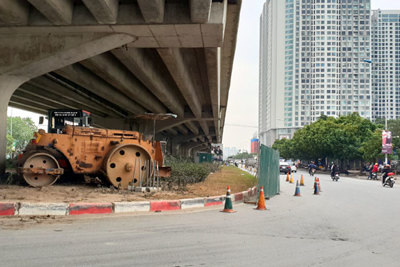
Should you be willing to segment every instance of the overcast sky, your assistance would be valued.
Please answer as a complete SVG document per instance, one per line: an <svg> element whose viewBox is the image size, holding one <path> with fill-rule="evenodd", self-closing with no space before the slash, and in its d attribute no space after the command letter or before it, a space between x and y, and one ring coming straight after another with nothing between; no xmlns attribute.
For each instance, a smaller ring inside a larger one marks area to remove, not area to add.
<svg viewBox="0 0 400 267"><path fill-rule="evenodd" d="M258 58L259 52L259 20L265 0L242 0L242 5L234 64L227 109L223 139L223 143L224 147L235 147L239 149L243 149L250 150L250 140L257 131L258 119L258 66L259 62ZM371 9L400 9L400 0L371 0ZM38 116L31 113L9 108L8 115L27 117L32 117L37 124Z"/></svg>
<svg viewBox="0 0 400 267"><path fill-rule="evenodd" d="M259 61L258 57L259 53L259 20L265 0L242 0L242 6L234 65L227 109L226 124L224 130L223 143L224 147L235 147L242 149L250 150L250 140L258 129L244 126L258 126L258 67ZM371 0L371 9L400 9L400 0ZM235 125L243 125L241 128Z"/></svg>

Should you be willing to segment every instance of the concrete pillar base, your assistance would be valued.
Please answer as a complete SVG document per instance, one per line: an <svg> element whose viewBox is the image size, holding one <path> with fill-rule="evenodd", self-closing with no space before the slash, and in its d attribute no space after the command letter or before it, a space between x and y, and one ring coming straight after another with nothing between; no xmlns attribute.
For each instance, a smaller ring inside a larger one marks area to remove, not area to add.
<svg viewBox="0 0 400 267"><path fill-rule="evenodd" d="M12 95L17 88L22 84L28 80L28 78L24 77L11 76L7 76L3 75L5 76L0 76L0 96L1 94L0 103L0 180L5 177L5 171L6 165L5 167L6 153L6 146L7 122L7 110L9 101Z"/></svg>

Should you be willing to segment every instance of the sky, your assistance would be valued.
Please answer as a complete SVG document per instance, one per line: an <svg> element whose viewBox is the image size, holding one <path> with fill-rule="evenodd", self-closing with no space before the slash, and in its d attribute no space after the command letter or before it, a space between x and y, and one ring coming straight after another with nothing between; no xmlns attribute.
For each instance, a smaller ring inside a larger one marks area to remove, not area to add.
<svg viewBox="0 0 400 267"><path fill-rule="evenodd" d="M237 40L237 44L234 62L227 108L223 138L223 147L235 147L242 150L250 151L250 141L257 132L258 122L258 85L259 73L258 69L259 62L258 58L259 52L259 23L263 5L266 0L242 0L242 5ZM400 0L371 0L371 9L400 9ZM9 116L31 117L37 125L40 115L13 108L9 108L8 113Z"/></svg>

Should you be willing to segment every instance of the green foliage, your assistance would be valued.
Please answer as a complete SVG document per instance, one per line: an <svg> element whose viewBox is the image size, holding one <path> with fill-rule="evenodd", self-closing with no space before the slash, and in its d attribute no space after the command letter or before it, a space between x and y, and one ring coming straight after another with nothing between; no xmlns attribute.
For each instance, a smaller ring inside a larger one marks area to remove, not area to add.
<svg viewBox="0 0 400 267"><path fill-rule="evenodd" d="M280 140L276 140L273 145L272 148L279 151L280 155L280 157L287 159L293 158L294 151L294 147L293 140L291 139L286 139L284 138Z"/></svg>
<svg viewBox="0 0 400 267"><path fill-rule="evenodd" d="M182 158L169 156L166 160L165 164L171 167L171 177L167 178L167 185L170 190L174 186L178 186L179 188L184 189L186 185L192 183L196 183L204 181L211 172L215 172L219 170L219 165L212 163L194 163L192 159L188 158Z"/></svg>
<svg viewBox="0 0 400 267"><path fill-rule="evenodd" d="M319 120L295 132L291 140L278 140L274 143L273 148L278 149L282 157L287 158L297 158L310 160L314 160L318 158L324 158L344 160L354 160L362 158L366 150L360 150L362 145L370 140L378 126L367 119L362 118L357 112L353 114L336 118L333 117L321 116Z"/></svg>
<svg viewBox="0 0 400 267"><path fill-rule="evenodd" d="M7 134L6 137L7 141L6 146L6 154L8 155L12 154L13 150L13 147L14 139L11 135Z"/></svg>
<svg viewBox="0 0 400 267"><path fill-rule="evenodd" d="M382 159L383 161L384 156L381 152L382 148L382 139L381 134L382 136L382 131L378 129L366 140L365 140L360 148L360 153L362 154L362 158L367 162L376 162L376 159Z"/></svg>
<svg viewBox="0 0 400 267"><path fill-rule="evenodd" d="M31 118L12 117L8 117L7 120L7 125L8 133L16 142L16 151L20 151L24 149L29 142L33 137L33 133L38 130Z"/></svg>

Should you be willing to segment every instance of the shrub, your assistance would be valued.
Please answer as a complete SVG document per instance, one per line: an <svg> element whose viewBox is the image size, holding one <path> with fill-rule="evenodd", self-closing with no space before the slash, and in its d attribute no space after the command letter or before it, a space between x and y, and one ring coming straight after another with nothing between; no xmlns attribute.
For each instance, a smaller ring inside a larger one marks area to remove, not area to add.
<svg viewBox="0 0 400 267"><path fill-rule="evenodd" d="M210 173L219 170L219 165L212 163L194 163L192 159L188 158L180 158L168 157L166 160L166 165L171 167L171 177L167 178L165 182L169 190L176 186L180 189L185 189L187 184L203 182Z"/></svg>

